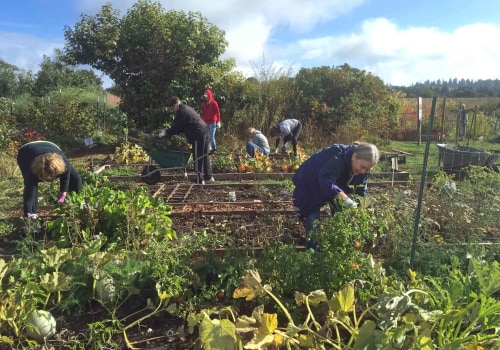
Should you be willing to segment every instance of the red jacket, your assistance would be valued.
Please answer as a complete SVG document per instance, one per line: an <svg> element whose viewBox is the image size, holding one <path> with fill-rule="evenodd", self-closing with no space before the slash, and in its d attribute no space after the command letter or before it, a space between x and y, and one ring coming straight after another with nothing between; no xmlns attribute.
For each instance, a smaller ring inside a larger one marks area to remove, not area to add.
<svg viewBox="0 0 500 350"><path fill-rule="evenodd" d="M221 122L219 107L217 101L213 99L213 95L212 90L208 89L204 92L207 93L209 98L208 101L204 101L203 100L201 108L202 106L201 118L208 124Z"/></svg>

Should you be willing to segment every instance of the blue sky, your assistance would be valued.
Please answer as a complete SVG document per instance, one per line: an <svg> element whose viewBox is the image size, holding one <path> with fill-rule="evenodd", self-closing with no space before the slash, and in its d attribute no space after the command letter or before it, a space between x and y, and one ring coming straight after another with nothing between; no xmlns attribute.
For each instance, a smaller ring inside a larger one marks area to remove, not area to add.
<svg viewBox="0 0 500 350"><path fill-rule="evenodd" d="M166 10L200 11L211 23L225 31L229 45L224 56L236 58L238 70L250 77L256 67L276 67L295 72L302 67L337 66L345 63L378 76L388 85L407 85L428 80L449 79L500 79L500 1L490 0L256 0L249 1L235 0L200 1L196 0L163 0L159 1ZM55 49L64 49L64 26L74 27L82 14L93 15L108 1L123 14L136 2L131 0L27 0L7 1L0 2L0 58L20 68L36 73L44 55L52 56ZM105 78L105 86L112 83Z"/></svg>

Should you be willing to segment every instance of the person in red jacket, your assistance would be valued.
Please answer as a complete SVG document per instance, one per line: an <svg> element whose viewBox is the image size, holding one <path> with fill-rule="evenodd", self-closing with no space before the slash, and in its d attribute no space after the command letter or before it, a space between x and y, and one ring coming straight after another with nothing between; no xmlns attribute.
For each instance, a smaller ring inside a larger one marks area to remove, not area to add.
<svg viewBox="0 0 500 350"><path fill-rule="evenodd" d="M221 124L220 112L219 107L217 101L213 97L212 90L208 89L204 91L203 100L201 107L202 108L201 117L205 122L208 126L209 130L209 137L210 145L211 149L210 154L215 154L217 151L215 136L216 132L216 129L220 128Z"/></svg>

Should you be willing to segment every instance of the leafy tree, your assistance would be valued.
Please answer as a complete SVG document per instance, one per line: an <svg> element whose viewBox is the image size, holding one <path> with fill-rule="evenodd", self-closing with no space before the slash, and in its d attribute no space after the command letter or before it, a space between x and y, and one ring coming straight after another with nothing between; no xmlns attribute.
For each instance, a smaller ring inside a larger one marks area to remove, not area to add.
<svg viewBox="0 0 500 350"><path fill-rule="evenodd" d="M64 62L63 59L61 50L55 50L55 59L52 61L50 57L44 56L42 63L40 65L40 69L35 78L33 93L36 96L43 96L52 91L70 87L75 87L84 89L89 88L100 88L102 85L102 80L92 70L84 69L79 69Z"/></svg>
<svg viewBox="0 0 500 350"><path fill-rule="evenodd" d="M323 67L300 70L296 77L296 93L299 97L299 102L296 107L306 118L306 122L313 124L324 132L337 133L341 127L348 125L353 129L365 130L367 134L376 135L382 137L392 133L397 124L397 118L400 108L400 104L396 96L389 91L381 79L363 71L345 64L336 68ZM383 127L378 123L383 120ZM356 139L356 134L351 137Z"/></svg>
<svg viewBox="0 0 500 350"><path fill-rule="evenodd" d="M177 95L190 105L195 103L193 96L200 96L206 87L234 68L234 60L221 61L219 57L223 54L227 46L223 31L207 21L200 13L173 11L165 12L161 4L147 0L139 0L130 8L125 16L121 17L119 11L113 9L110 3L105 4L96 16L81 15L81 20L73 28L65 27L65 53L67 61L74 64L86 64L107 74L122 93L120 107L135 123L138 127L157 127L165 120L165 100L172 95Z"/></svg>
<svg viewBox="0 0 500 350"><path fill-rule="evenodd" d="M32 76L30 72L26 72L13 65L12 65L1 59L0 60L0 97L7 97L11 98L16 95L24 93L30 92L33 80Z"/></svg>

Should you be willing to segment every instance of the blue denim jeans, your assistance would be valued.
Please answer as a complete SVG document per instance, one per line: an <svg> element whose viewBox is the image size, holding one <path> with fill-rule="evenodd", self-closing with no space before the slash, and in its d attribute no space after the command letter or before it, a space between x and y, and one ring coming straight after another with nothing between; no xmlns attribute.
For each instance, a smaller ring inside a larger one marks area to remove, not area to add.
<svg viewBox="0 0 500 350"><path fill-rule="evenodd" d="M215 136L216 132L216 123L210 123L209 125L208 123L209 131L209 140L210 146L212 151L215 151L217 149L216 146Z"/></svg>
<svg viewBox="0 0 500 350"><path fill-rule="evenodd" d="M256 156L255 155L254 152L255 148L256 148L266 156L269 156L269 152L267 152L261 147L252 142L248 142L246 145L246 150L248 154L252 157Z"/></svg>
<svg viewBox="0 0 500 350"><path fill-rule="evenodd" d="M305 218L304 227L305 225L306 237L306 247L307 249L311 248L313 249L320 250L320 246L319 242L315 242L311 240L311 238L309 234L312 230L314 230L316 226L320 219L320 209L317 210L312 212L309 216Z"/></svg>

